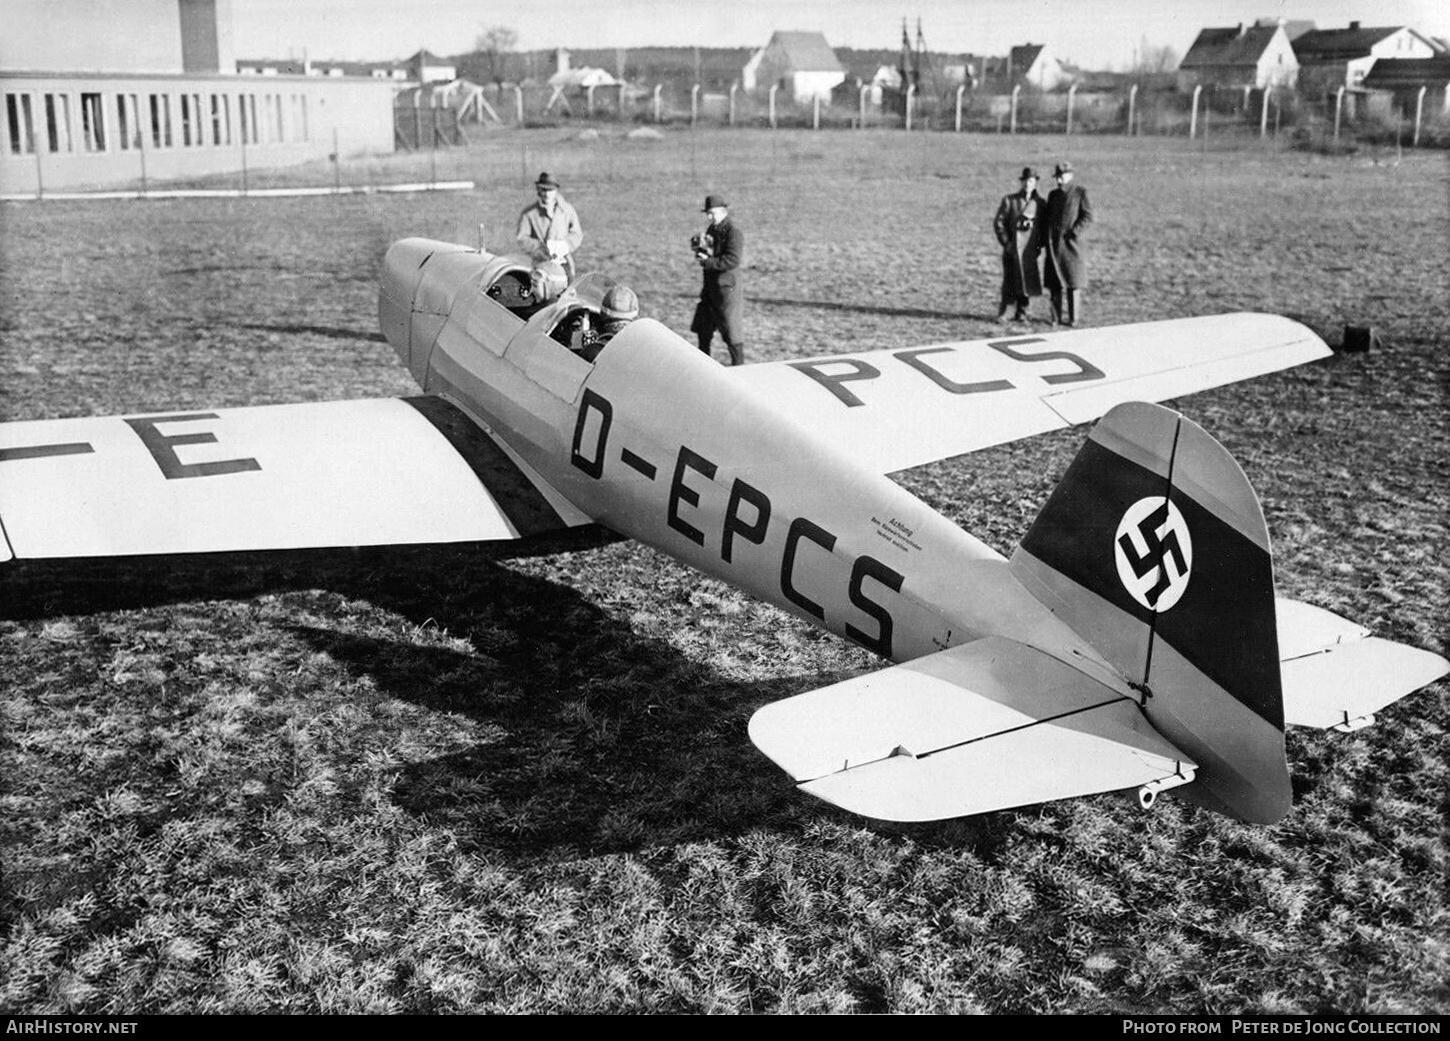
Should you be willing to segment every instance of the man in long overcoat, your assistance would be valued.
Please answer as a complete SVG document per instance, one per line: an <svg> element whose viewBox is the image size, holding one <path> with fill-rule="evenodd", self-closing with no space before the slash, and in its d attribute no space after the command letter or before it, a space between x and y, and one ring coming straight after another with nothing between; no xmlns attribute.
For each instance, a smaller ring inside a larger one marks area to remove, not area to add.
<svg viewBox="0 0 1450 1041"><path fill-rule="evenodd" d="M1085 189L1073 182L1074 176L1071 163L1064 161L1055 167L1054 176L1059 185L1048 196L1045 220L1045 282L1050 295L1053 321L1072 326L1082 322L1082 294L1087 282L1086 257L1082 236L1093 220L1092 209Z"/></svg>
<svg viewBox="0 0 1450 1041"><path fill-rule="evenodd" d="M718 330L725 341L733 365L743 364L745 344L743 325L744 301L739 272L744 258L744 233L730 218L726 201L719 195L709 194L702 209L708 216L709 226L704 234L696 238L694 248L695 256L703 271L703 286L691 328L697 334L700 350L708 355L714 334Z"/></svg>
<svg viewBox="0 0 1450 1041"><path fill-rule="evenodd" d="M1030 167L1022 170L1020 178L1021 189L1002 198L994 220L994 231L1002 250L1003 276L998 321L1006 323L1009 308L1015 307L1011 321L1024 322L1030 297L1042 295L1042 284L1039 264L1041 217L1045 214L1046 201L1036 192L1038 173Z"/></svg>
<svg viewBox="0 0 1450 1041"><path fill-rule="evenodd" d="M535 184L537 201L523 210L520 216L516 237L519 248L537 262L557 262L563 265L569 281L575 276L574 255L582 242L583 235L577 212L559 193L559 184L548 172L541 173Z"/></svg>

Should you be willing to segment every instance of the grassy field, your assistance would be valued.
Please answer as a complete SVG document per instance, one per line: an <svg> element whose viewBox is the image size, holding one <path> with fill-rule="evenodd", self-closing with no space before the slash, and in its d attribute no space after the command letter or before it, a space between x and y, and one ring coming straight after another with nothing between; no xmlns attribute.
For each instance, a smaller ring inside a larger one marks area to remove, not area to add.
<svg viewBox="0 0 1450 1041"><path fill-rule="evenodd" d="M1165 797L1151 813L1109 795L918 827L880 827L802 795L748 743L744 723L760 705L879 663L864 653L633 543L512 559L450 549L279 557L258 567L125 565L94 572L7 568L0 584L0 1012L1450 1012L1450 911L1447 907L1446 685L1423 691L1352 736L1289 732L1297 807L1280 826L1246 827ZM493 135L467 151L351 165L349 179L475 178L477 191L413 196L5 205L0 214L0 419L23 419L410 393L414 386L376 331L375 274L385 244L404 235L505 239L539 169L559 175L587 230L582 262L629 280L648 314L685 331L699 284L687 247L705 190L726 192L748 237L749 355L755 360L989 336L999 275L989 219L1024 162L1050 169L1064 139L870 133L673 133L653 142L552 130ZM1388 637L1445 653L1450 447L1446 421L1447 167L1443 154L1328 156L1142 139L1073 139L1071 155L1096 206L1088 316L1094 325L1245 309L1291 314L1336 343L1344 323L1378 326L1386 345L1180 402L1239 459L1264 500L1284 594L1346 614ZM908 472L906 486L1000 550L1014 546L1083 439L1079 429ZM329 184L324 166L286 175Z"/></svg>

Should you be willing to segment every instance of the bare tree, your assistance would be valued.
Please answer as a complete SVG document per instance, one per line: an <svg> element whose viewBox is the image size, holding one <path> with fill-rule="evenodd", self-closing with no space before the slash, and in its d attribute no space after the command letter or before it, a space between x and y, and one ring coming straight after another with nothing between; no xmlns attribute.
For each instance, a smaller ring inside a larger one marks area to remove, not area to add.
<svg viewBox="0 0 1450 1041"><path fill-rule="evenodd" d="M492 26L477 37L475 43L475 51L484 55L489 79L501 86L506 78L508 59L518 42L518 32L512 28L501 26Z"/></svg>
<svg viewBox="0 0 1450 1041"><path fill-rule="evenodd" d="M1166 45L1154 45L1149 43L1145 35L1135 50L1133 65L1129 71L1136 73L1161 73L1176 70L1181 59L1173 47Z"/></svg>

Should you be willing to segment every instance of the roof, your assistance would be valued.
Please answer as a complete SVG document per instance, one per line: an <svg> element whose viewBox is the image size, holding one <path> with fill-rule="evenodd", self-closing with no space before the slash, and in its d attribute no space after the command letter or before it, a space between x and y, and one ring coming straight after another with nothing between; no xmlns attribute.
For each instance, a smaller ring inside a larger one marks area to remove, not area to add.
<svg viewBox="0 0 1450 1041"><path fill-rule="evenodd" d="M1021 74L1032 67L1044 49L1045 45L1031 43L1012 47L1010 51L1011 66L1015 73Z"/></svg>
<svg viewBox="0 0 1450 1041"><path fill-rule="evenodd" d="M1443 86L1450 82L1450 55L1442 54L1431 58L1411 59L1377 59L1364 79L1362 86L1372 89L1389 89L1397 87Z"/></svg>
<svg viewBox="0 0 1450 1041"><path fill-rule="evenodd" d="M405 60L409 63L418 62L429 65L450 66L454 63L445 59L441 58L425 49L421 49Z"/></svg>
<svg viewBox="0 0 1450 1041"><path fill-rule="evenodd" d="M795 71L820 71L843 72L844 68L828 44L823 33L806 31L775 31L767 48L778 46L783 50L789 67Z"/></svg>
<svg viewBox="0 0 1450 1041"><path fill-rule="evenodd" d="M1246 29L1241 26L1226 28L1210 28L1202 30L1180 63L1180 68L1212 66L1256 66L1281 28L1277 23L1271 26L1257 26Z"/></svg>
<svg viewBox="0 0 1450 1041"><path fill-rule="evenodd" d="M1316 23L1312 20L1279 19L1275 18L1271 19L1256 20L1255 27L1270 27L1282 24L1288 39L1292 42L1308 32L1316 29Z"/></svg>
<svg viewBox="0 0 1450 1041"><path fill-rule="evenodd" d="M1347 59L1367 56L1374 45L1406 28L1398 26L1363 28L1356 25L1349 28L1315 30L1298 37L1293 44L1296 55L1301 60L1324 60Z"/></svg>

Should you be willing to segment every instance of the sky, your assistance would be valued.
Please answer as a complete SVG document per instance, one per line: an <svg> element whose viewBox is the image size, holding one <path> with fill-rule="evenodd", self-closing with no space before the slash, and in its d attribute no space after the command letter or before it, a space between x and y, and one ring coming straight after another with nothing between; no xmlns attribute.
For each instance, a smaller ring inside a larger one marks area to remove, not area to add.
<svg viewBox="0 0 1450 1041"><path fill-rule="evenodd" d="M832 47L895 49L900 44L902 20L907 19L914 40L918 17L928 47L934 51L1003 54L1014 44L1045 43L1057 57L1094 69L1125 69L1134 62L1137 47L1172 47L1181 58L1201 27L1246 24L1265 17L1314 20L1320 28L1343 27L1356 18L1366 25L1409 25L1431 35L1450 37L1450 3L1445 0L548 0L532 3L470 3L457 0L231 0L235 54L245 58L289 58L377 60L405 57L422 47L444 56L467 52L485 30L498 25L518 32L518 49L639 47L651 45L761 47L774 29L821 30Z"/></svg>

